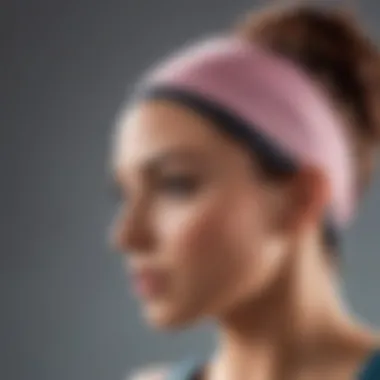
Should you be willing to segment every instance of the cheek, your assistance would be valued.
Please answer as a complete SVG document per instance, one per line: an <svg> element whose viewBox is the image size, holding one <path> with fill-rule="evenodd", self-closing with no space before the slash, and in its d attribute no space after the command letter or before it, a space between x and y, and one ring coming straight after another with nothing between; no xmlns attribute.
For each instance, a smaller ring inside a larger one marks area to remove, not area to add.
<svg viewBox="0 0 380 380"><path fill-rule="evenodd" d="M206 277L210 277L210 272L206 269L217 264L220 254L220 237L225 229L225 222L227 215L225 208L215 196L208 199L204 199L180 206L167 207L165 212L160 212L161 215L158 230L159 250L162 254L162 259L173 270L173 275L178 277L177 280L183 283L195 284L201 282Z"/></svg>
<svg viewBox="0 0 380 380"><path fill-rule="evenodd" d="M219 250L224 251L228 242L228 248L237 248L236 245L241 243L241 235L242 229L252 229L252 219L249 215L248 205L243 200L227 198L222 194L215 194L184 205L175 205L167 207L158 213L157 224L158 237L160 242L160 251L165 252L166 258L174 261L195 262L203 262L211 259L215 256L220 257Z"/></svg>
<svg viewBox="0 0 380 380"><path fill-rule="evenodd" d="M251 284L246 283L248 278L251 282L260 257L260 247L262 239L262 224L263 220L258 217L259 209L259 203L254 200L251 193L247 196L235 192L234 196L213 196L182 208L178 207L168 210L160 219L159 233L161 241L160 251L163 252L163 259L172 269L177 289L181 291L181 296L187 300L187 306L206 311L216 310L221 308L242 291L248 291Z"/></svg>
<svg viewBox="0 0 380 380"><path fill-rule="evenodd" d="M158 258L162 266L166 268L170 277L170 287L164 301L154 307L155 312L150 306L149 314L160 320L159 324L172 326L178 324L185 324L190 323L199 318L213 298L220 283L217 274L220 270L223 263L220 240L220 236L223 229L221 221L224 217L225 212L215 197L209 200L201 200L185 204L168 205L156 210L155 224Z"/></svg>

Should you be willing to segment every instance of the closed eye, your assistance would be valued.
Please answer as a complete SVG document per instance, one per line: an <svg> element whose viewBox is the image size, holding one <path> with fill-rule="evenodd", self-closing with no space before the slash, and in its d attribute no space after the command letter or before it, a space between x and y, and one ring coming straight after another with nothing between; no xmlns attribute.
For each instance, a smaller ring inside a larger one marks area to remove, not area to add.
<svg viewBox="0 0 380 380"><path fill-rule="evenodd" d="M183 175L172 175L174 176L169 176L161 178L158 185L159 187L159 191L164 194L170 196L180 197L184 197L189 196L197 192L200 186L200 181L193 176Z"/></svg>

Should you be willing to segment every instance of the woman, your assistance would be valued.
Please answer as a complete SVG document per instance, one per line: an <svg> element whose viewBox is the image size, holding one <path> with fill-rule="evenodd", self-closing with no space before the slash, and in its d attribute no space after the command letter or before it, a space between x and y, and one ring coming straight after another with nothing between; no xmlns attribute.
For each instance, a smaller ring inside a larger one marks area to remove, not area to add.
<svg viewBox="0 0 380 380"><path fill-rule="evenodd" d="M231 33L207 39L181 50L152 69L139 84L134 101L121 114L114 142L113 167L122 202L113 231L114 246L127 254L135 290L141 298L144 318L156 328L180 327L210 316L218 322L220 333L219 346L212 357L191 365L182 364L140 374L141 378L185 380L274 379L380 379L380 352L375 334L355 320L346 310L338 290L340 235L352 221L364 186L369 178L379 132L380 71L378 51L350 18L337 11L296 6L253 14Z"/></svg>

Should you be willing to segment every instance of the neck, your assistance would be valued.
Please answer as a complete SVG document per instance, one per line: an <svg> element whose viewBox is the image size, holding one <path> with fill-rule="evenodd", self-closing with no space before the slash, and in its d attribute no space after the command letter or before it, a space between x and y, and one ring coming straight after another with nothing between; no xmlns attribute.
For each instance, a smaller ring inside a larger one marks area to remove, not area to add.
<svg viewBox="0 0 380 380"><path fill-rule="evenodd" d="M284 271L283 275L266 295L238 307L220 319L220 333L221 347L215 358L214 365L210 367L210 378L224 380L240 378L247 378L246 373L254 374L257 380L300 378L301 373L307 378L313 378L304 372L314 373L317 365L327 363L345 352L341 347L352 347L354 342L361 335L344 309L331 276L318 259L319 255L303 254Z"/></svg>

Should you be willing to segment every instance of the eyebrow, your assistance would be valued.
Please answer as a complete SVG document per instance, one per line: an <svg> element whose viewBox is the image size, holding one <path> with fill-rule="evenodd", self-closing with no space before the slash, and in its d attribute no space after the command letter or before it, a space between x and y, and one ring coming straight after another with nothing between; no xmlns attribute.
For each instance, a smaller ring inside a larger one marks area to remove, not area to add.
<svg viewBox="0 0 380 380"><path fill-rule="evenodd" d="M155 154L154 154L143 162L142 167L142 172L153 173L160 170L159 169L166 164L178 160L184 161L195 162L203 167L205 163L209 160L209 154L206 152L198 148L187 148L180 147L164 150ZM111 167L111 182L115 185L119 185L118 175L117 170Z"/></svg>
<svg viewBox="0 0 380 380"><path fill-rule="evenodd" d="M148 172L154 171L168 163L179 160L180 161L195 162L198 164L203 164L208 161L209 155L205 152L201 150L192 148L186 148L188 149L180 148L174 148L156 154L150 158L145 161L143 165L143 170L150 171Z"/></svg>

